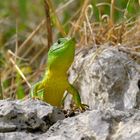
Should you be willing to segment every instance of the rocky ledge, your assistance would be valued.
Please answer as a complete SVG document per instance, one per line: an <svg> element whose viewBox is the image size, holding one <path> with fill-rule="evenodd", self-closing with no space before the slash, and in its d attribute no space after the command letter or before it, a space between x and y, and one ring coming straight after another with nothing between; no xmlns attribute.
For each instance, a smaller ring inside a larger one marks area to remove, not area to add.
<svg viewBox="0 0 140 140"><path fill-rule="evenodd" d="M140 70L140 65L133 61L131 57L115 48L109 47L100 47L100 49L94 50L93 48L83 49L76 54L75 61L70 71L70 80L79 91L83 102L89 105L89 110L85 111L84 113L80 113L72 117L65 118L64 113L60 110L48 104L38 100L29 99L23 100L8 100L10 99L0 101L0 140L68 140L140 140L140 92L139 88ZM66 99L65 108L69 108L67 107L71 100L70 96Z"/></svg>

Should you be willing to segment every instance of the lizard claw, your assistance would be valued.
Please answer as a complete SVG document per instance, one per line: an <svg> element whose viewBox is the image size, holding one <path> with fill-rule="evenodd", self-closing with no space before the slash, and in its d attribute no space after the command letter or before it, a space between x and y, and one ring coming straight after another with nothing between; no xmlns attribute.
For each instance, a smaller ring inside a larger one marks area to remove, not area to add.
<svg viewBox="0 0 140 140"><path fill-rule="evenodd" d="M86 104L81 104L77 106L75 106L74 105L73 110L77 110L77 109L81 111L82 112L83 112L89 109L89 106Z"/></svg>
<svg viewBox="0 0 140 140"><path fill-rule="evenodd" d="M87 104L81 104L79 108L81 111L85 111L90 108L89 107Z"/></svg>

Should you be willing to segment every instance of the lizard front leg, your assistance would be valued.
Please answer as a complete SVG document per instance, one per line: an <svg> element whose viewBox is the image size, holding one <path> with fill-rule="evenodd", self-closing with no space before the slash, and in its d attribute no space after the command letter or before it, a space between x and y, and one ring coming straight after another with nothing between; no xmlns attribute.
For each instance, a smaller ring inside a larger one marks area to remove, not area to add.
<svg viewBox="0 0 140 140"><path fill-rule="evenodd" d="M39 82L37 83L32 87L30 95L32 98L43 100L44 88L44 87L42 82Z"/></svg>
<svg viewBox="0 0 140 140"><path fill-rule="evenodd" d="M83 110L82 111L87 109L88 107L88 105L84 104L81 103L81 99L79 93L75 87L73 85L69 84L67 90L71 95L72 93L73 99L77 107L81 109L79 110Z"/></svg>

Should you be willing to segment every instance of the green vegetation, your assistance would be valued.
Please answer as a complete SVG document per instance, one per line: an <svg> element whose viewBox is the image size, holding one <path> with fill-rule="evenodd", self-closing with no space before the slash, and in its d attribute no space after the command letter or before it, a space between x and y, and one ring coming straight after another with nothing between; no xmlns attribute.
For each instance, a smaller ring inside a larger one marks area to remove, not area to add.
<svg viewBox="0 0 140 140"><path fill-rule="evenodd" d="M76 38L78 47L85 47L90 44L97 45L108 43L112 45L122 44L136 51L139 51L139 48L135 49L135 45L136 46L140 45L140 28L139 26L140 22L139 18L140 10L140 0L72 0L46 0L48 3L48 9L44 3L45 0L40 1L36 0L18 0L10 1L6 0L0 2L0 70L0 98L22 98L26 96L29 92L31 85L40 79L44 72L47 53L51 43L58 38L63 36L68 35L72 36ZM47 14L50 16L50 19L47 18L47 25L45 21Z"/></svg>

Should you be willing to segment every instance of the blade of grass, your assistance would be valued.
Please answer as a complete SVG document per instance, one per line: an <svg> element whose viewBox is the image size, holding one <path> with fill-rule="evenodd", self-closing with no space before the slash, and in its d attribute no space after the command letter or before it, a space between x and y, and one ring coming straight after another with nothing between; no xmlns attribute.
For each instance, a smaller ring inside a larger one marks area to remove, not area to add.
<svg viewBox="0 0 140 140"><path fill-rule="evenodd" d="M25 20L27 16L27 0L18 0L19 7L20 15L22 20Z"/></svg>
<svg viewBox="0 0 140 140"><path fill-rule="evenodd" d="M28 37L19 47L17 54L21 53L21 52L25 46L29 44L34 36L38 33L41 27L45 25L46 21L45 19L41 21L41 22L33 31Z"/></svg>
<svg viewBox="0 0 140 140"><path fill-rule="evenodd" d="M129 6L131 5L131 1L135 2L133 0L129 0L127 3L124 14L124 18L127 18L127 15L129 11Z"/></svg>
<svg viewBox="0 0 140 140"><path fill-rule="evenodd" d="M71 33L72 33L72 36L76 35L75 34L79 29L79 28L83 22L82 22L84 19L85 15L84 15L86 7L88 6L89 2L89 0L85 0L82 7L81 13L79 17L74 26L74 28Z"/></svg>
<svg viewBox="0 0 140 140"><path fill-rule="evenodd" d="M47 0L51 11L51 15L52 13L51 18L53 23L57 28L63 37L67 36L66 35L66 34L62 25L57 15L54 7L51 0Z"/></svg>
<svg viewBox="0 0 140 140"><path fill-rule="evenodd" d="M3 99L3 93L2 89L1 76L1 72L0 75L0 99Z"/></svg>
<svg viewBox="0 0 140 140"><path fill-rule="evenodd" d="M114 24L114 10L115 4L115 0L111 0L110 15L110 23L112 27Z"/></svg>
<svg viewBox="0 0 140 140"><path fill-rule="evenodd" d="M29 88L31 88L31 87L30 83L29 83L24 75L20 69L12 58L10 58L10 61L13 65L19 74L23 79L25 81Z"/></svg>

